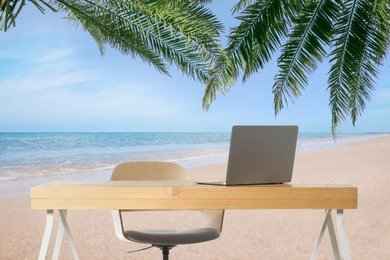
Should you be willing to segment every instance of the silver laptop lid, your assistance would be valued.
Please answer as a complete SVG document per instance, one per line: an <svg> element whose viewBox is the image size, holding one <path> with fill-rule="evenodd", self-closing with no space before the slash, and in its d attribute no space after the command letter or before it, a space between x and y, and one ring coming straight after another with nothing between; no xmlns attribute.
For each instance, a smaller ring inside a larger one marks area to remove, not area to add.
<svg viewBox="0 0 390 260"><path fill-rule="evenodd" d="M233 126L232 131L229 154L226 181L226 185L249 184L282 183L291 181L293 169L296 147L298 131L298 126Z"/></svg>

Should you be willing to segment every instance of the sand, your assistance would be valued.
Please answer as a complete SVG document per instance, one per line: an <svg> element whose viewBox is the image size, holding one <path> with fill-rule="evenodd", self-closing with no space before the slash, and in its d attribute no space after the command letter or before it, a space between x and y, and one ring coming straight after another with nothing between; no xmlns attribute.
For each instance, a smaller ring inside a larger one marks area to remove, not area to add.
<svg viewBox="0 0 390 260"><path fill-rule="evenodd" d="M359 209L345 211L346 230L353 259L390 259L390 166L390 135L352 143L337 147L299 153L296 156L293 181L312 180L338 180L357 186L359 190ZM219 239L206 243L176 247L171 252L171 259L309 259L324 216L324 211L320 210L230 210L226 212L222 235ZM142 245L118 240L114 234L110 212L102 210L74 210L68 212L69 222L81 259L161 259L160 251L154 248L144 251L130 254L125 252L143 247ZM30 209L28 196L0 198L0 259L37 259L45 224L45 211ZM169 219L170 225L176 221L182 223L190 222L192 215L184 214L174 215L180 219L173 221L173 217L162 213L146 218L131 214L125 218L128 224L141 225L150 221L156 224ZM222 178L226 169L224 163L189 170L195 180ZM326 233L317 259L333 259L328 233ZM72 259L72 253L65 238L60 259ZM54 233L58 225L58 218L56 214ZM55 242L51 241L51 248Z"/></svg>

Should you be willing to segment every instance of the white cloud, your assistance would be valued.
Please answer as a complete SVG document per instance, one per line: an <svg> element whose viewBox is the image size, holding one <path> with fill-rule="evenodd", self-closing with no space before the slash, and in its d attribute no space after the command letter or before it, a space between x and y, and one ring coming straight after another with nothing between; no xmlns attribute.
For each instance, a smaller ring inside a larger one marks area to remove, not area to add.
<svg viewBox="0 0 390 260"><path fill-rule="evenodd" d="M20 59L22 55L14 57L12 63L16 69L11 70L5 75L0 75L0 115L4 118L17 118L21 120L28 117L47 121L76 119L89 118L122 118L126 120L133 118L143 118L170 117L174 114L179 114L187 109L187 103L164 92L168 87L155 86L146 80L135 78L130 74L124 74L106 63L104 67L110 69L104 70L102 66L79 58L77 51L65 46L56 46L40 52L36 52L28 58Z"/></svg>
<svg viewBox="0 0 390 260"><path fill-rule="evenodd" d="M2 73L0 81L0 96L5 93L12 92L21 94L50 89L84 83L99 79L101 76L102 72L96 69L89 69L83 60L78 60L76 52L69 48L59 46L37 52L27 58L21 59L22 55L16 56L6 65L8 69L6 73ZM7 65L12 64L12 66Z"/></svg>

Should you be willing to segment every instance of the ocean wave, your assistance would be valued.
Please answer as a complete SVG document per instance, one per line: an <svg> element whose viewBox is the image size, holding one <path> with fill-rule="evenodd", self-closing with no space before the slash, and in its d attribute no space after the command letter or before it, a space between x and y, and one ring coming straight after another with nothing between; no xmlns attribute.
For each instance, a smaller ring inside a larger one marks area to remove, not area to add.
<svg viewBox="0 0 390 260"><path fill-rule="evenodd" d="M199 166L227 160L230 134L209 134L199 133L185 134L181 133L175 134L118 134L20 134L0 134L0 181L7 181L24 178L88 173L105 171L109 172L120 163L128 161L167 161L179 163L186 167ZM340 135L335 143L331 134L301 134L298 139L297 150L299 152L326 148L344 144L349 142L365 140L382 135L367 134L359 135ZM127 140L133 138L137 140Z"/></svg>
<svg viewBox="0 0 390 260"><path fill-rule="evenodd" d="M111 170L116 165L102 165L83 163L74 163L69 161L61 164L52 164L54 163L46 164L41 164L43 163L35 164L18 166L10 167L0 167L0 181L16 180L17 179L37 177L42 177L59 175L76 174L80 174L101 171L106 171Z"/></svg>

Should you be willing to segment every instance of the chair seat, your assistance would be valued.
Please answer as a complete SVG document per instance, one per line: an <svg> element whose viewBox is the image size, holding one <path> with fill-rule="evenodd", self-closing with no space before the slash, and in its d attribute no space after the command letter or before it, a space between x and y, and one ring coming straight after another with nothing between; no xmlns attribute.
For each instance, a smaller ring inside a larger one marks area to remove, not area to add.
<svg viewBox="0 0 390 260"><path fill-rule="evenodd" d="M198 229L182 230L148 230L136 231L130 230L123 232L126 238L135 242L152 244L155 245L173 245L188 244L204 242L218 238L220 236L220 232L218 230L211 228L196 228Z"/></svg>

